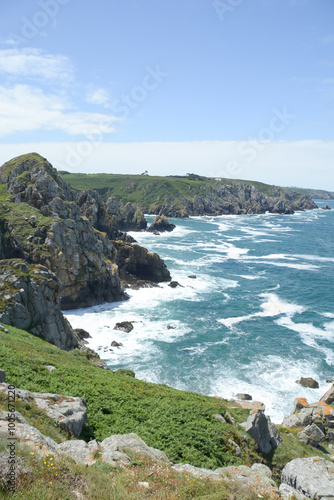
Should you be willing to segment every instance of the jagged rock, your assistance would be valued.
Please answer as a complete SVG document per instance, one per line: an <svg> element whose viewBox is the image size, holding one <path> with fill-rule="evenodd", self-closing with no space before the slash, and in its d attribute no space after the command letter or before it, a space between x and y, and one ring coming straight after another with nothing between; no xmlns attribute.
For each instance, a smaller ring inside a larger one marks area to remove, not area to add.
<svg viewBox="0 0 334 500"><path fill-rule="evenodd" d="M327 210L331 210L331 207L330 206L326 204L326 205L323 206L322 209Z"/></svg>
<svg viewBox="0 0 334 500"><path fill-rule="evenodd" d="M116 323L114 330L118 330L122 331L126 333L128 333L132 331L134 327L133 328L133 323L129 321L123 321L125 322Z"/></svg>
<svg viewBox="0 0 334 500"><path fill-rule="evenodd" d="M159 232L157 233L164 232L172 232L175 227L175 225L170 223L165 215L157 215L153 220L151 224L147 229L147 231L152 232Z"/></svg>
<svg viewBox="0 0 334 500"><path fill-rule="evenodd" d="M322 500L334 498L334 472L333 463L319 457L312 457L308 458L297 458L286 464L282 472L280 492L282 485L287 485L291 487L297 495L305 495L304 498L308 498Z"/></svg>
<svg viewBox="0 0 334 500"><path fill-rule="evenodd" d="M308 406L308 403L306 399L304 398L296 398L294 401L294 408L293 412L295 412L302 409L303 408Z"/></svg>
<svg viewBox="0 0 334 500"><path fill-rule="evenodd" d="M2 258L20 257L30 263L40 263L56 274L60 284L59 292L62 310L80 307L86 307L99 303L125 298L121 289L115 257L115 249L106 234L95 230L87 219L81 216L80 208L76 202L78 193L62 180L55 169L40 155L33 153L16 158L0 167L0 182L4 183L10 194L13 194L15 202L25 204L31 212L33 206L36 214L30 217L22 216L26 224L23 231L20 224L13 224L10 215L2 214L2 221L6 236L1 253Z"/></svg>
<svg viewBox="0 0 334 500"><path fill-rule="evenodd" d="M189 275L188 278L192 279L196 279L198 277L195 275Z"/></svg>
<svg viewBox="0 0 334 500"><path fill-rule="evenodd" d="M182 286L178 283L180 282L174 281L172 281L167 285L172 288L177 288L175 287Z"/></svg>
<svg viewBox="0 0 334 500"><path fill-rule="evenodd" d="M243 393L240 393L236 394L236 397L241 400L245 400L250 401L252 400L252 396L248 394Z"/></svg>
<svg viewBox="0 0 334 500"><path fill-rule="evenodd" d="M306 444L316 447L325 439L325 435L318 426L314 423L310 424L312 425L309 425L299 433L298 434L299 439Z"/></svg>
<svg viewBox="0 0 334 500"><path fill-rule="evenodd" d="M123 459L118 455L128 449L130 449L158 463L165 464L169 464L170 462L166 455L159 450L147 446L145 442L134 433L119 435L112 435L101 442L100 446L103 460L110 462L116 462ZM125 463L129 463L130 459L126 456L127 460Z"/></svg>
<svg viewBox="0 0 334 500"><path fill-rule="evenodd" d="M331 405L334 401L334 386L332 386L320 399L319 401L322 402L326 403L327 405Z"/></svg>
<svg viewBox="0 0 334 500"><path fill-rule="evenodd" d="M59 309L60 303L59 293L60 289L60 284L55 274L37 265L29 265L28 272L22 275L21 267L17 270L17 264L22 264L21 260L7 260L0 262L0 292L4 294L7 300L3 310L0 310L0 319L4 322L18 328L27 330L62 349L69 350L77 347L78 343L74 333L70 325Z"/></svg>
<svg viewBox="0 0 334 500"><path fill-rule="evenodd" d="M224 417L220 414L214 414L213 417L214 418L221 422L221 423L225 424L227 423Z"/></svg>
<svg viewBox="0 0 334 500"><path fill-rule="evenodd" d="M82 340L84 339L91 338L91 336L86 330L79 328L78 329L74 329L74 331L78 339Z"/></svg>
<svg viewBox="0 0 334 500"><path fill-rule="evenodd" d="M258 410L254 410L247 419L246 432L251 435L258 445L259 449L262 453L268 454L272 449L278 447L281 443L281 439L279 431L277 427L273 424L271 422L269 417L265 416L263 411Z"/></svg>
<svg viewBox="0 0 334 500"><path fill-rule="evenodd" d="M171 325L167 325L167 328L168 330L175 329L175 327Z"/></svg>
<svg viewBox="0 0 334 500"><path fill-rule="evenodd" d="M0 370L0 383L6 383L6 374L4 370Z"/></svg>
<svg viewBox="0 0 334 500"><path fill-rule="evenodd" d="M150 253L147 249L135 244L131 244L121 241L115 241L114 244L117 251L117 255L116 262L122 272L140 279L156 282L169 281L171 278L170 274L163 260L155 253Z"/></svg>
<svg viewBox="0 0 334 500"><path fill-rule="evenodd" d="M116 341L112 341L110 345L114 347L118 347L118 348L122 346L123 346L123 344Z"/></svg>
<svg viewBox="0 0 334 500"><path fill-rule="evenodd" d="M302 377L301 379L296 381L296 382L305 387L312 388L319 388L319 383L312 378L311 377L305 378Z"/></svg>

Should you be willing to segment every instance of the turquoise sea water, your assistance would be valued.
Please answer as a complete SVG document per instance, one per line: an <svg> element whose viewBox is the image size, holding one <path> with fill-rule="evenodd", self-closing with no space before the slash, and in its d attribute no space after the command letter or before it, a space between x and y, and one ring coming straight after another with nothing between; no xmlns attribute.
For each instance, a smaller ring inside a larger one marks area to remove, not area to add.
<svg viewBox="0 0 334 500"><path fill-rule="evenodd" d="M131 233L140 244L157 253L164 259L173 277L181 286L173 289L164 284L159 287L130 291L131 300L75 311L68 311L66 315L74 327L83 327L91 333L90 347L96 350L112 369L127 368L135 371L137 378L167 384L177 388L229 398L240 392L246 392L266 404L266 411L276 423L282 421L284 415L291 411L294 398L300 396L308 397L309 402L316 401L327 389L326 379L334 376L334 230L334 211L314 210L290 215L275 215L271 214L242 216L196 217L188 219L169 219L178 227L172 232L158 236L147 233ZM302 376L315 378L321 384L318 390L303 388L294 382ZM134 321L134 330L128 334L112 329L117 321ZM112 340L123 343L123 347L109 351ZM334 201L325 202L334 208ZM196 279L188 278L196 274Z"/></svg>

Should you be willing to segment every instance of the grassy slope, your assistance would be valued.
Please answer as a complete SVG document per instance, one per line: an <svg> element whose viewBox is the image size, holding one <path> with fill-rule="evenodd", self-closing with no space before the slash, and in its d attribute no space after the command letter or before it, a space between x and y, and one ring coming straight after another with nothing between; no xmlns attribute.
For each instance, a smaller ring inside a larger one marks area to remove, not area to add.
<svg viewBox="0 0 334 500"><path fill-rule="evenodd" d="M261 462L263 458L255 450L255 444L241 427L236 428L229 424L222 424L211 416L216 413L225 415L227 408L238 422L246 421L249 411L238 409L230 409L227 402L220 399L174 389L165 385L154 384L135 379L125 374L103 370L92 365L79 351L65 352L26 332L9 326L10 333L6 334L0 331L0 367L6 371L8 381L21 388L38 392L53 392L64 395L84 397L87 402L89 426L85 428L82 438L89 439L95 437L100 441L112 434L136 432L147 444L165 452L171 461L191 464L202 467L211 468L233 464ZM287 461L303 456L324 455L319 451L300 443L295 432L289 433L283 430L283 446L274 451L269 457L265 457L265 462L273 468L278 479L279 471ZM242 448L242 460L234 456L234 448L227 443L229 438L234 440ZM50 364L58 368L50 373L44 366ZM45 432L45 428L40 428L41 432ZM38 427L36 418L34 424Z"/></svg>
<svg viewBox="0 0 334 500"><path fill-rule="evenodd" d="M324 190L317 189L297 188L293 188L294 190L310 197L313 199L334 199L334 192L332 192Z"/></svg>
<svg viewBox="0 0 334 500"><path fill-rule="evenodd" d="M217 180L212 178L205 178L205 180L191 180L186 177L161 177L134 175L108 174L63 174L61 177L73 187L80 190L95 189L106 197L110 196L114 196L124 203L130 202L150 205L156 203L158 198L162 203L166 194L176 196L180 193L191 201L195 195L189 189L198 190L201 194L200 187L218 187L221 185L241 183L255 186L261 192L268 195L273 191L273 186L258 182L252 181L245 181L226 179Z"/></svg>

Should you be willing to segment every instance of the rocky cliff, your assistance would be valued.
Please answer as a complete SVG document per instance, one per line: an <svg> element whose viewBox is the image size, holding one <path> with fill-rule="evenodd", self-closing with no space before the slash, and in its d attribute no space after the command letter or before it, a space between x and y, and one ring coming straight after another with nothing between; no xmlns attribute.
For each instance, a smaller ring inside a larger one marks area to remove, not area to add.
<svg viewBox="0 0 334 500"><path fill-rule="evenodd" d="M209 178L192 174L187 176L160 177L110 174L96 174L92 175L76 174L64 174L63 178L73 186L82 190L87 184L95 188L105 201L110 199L112 204L123 207L130 203L143 213L164 215L174 217L187 217L193 215L213 215L259 213L267 212L289 214L297 210L313 209L318 207L307 195L296 190L285 188L280 188L258 182Z"/></svg>
<svg viewBox="0 0 334 500"><path fill-rule="evenodd" d="M139 229L145 228L147 223L142 214L130 205L121 210L111 200L106 205L96 192L79 192L69 186L46 159L34 153L15 158L0 167L0 258L5 260L5 267L11 266L7 259L21 259L27 270L25 276L18 279L5 273L5 285L14 278L22 296L16 291L12 296L16 299L2 304L3 321L29 330L66 349L76 346L72 330L68 328L58 308L67 309L86 307L99 303L116 301L126 298L120 283L118 264L130 267L134 278L147 279L159 281L171 279L162 260L156 255L154 260L147 250L137 245L133 250L127 242L131 264L125 259L117 257L116 246L111 239L121 236L120 229L127 227ZM45 267L45 281L36 280L36 270L30 265L41 265ZM59 332L51 331L51 317ZM148 275L144 278L143 271L146 263ZM50 319L41 321L43 315ZM44 293L48 301L41 299ZM40 325L35 327L34 318Z"/></svg>

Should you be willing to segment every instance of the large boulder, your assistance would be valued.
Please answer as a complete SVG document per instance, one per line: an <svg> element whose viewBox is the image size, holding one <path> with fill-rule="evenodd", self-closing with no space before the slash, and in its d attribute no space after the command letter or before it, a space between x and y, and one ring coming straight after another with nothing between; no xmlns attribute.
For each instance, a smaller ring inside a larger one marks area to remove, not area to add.
<svg viewBox="0 0 334 500"><path fill-rule="evenodd" d="M277 427L271 422L269 417L265 416L264 412L260 410L254 410L250 415L247 420L245 428L246 432L255 440L261 452L267 454L273 449L281 445L281 438L280 433Z"/></svg>
<svg viewBox="0 0 334 500"><path fill-rule="evenodd" d="M65 430L71 435L75 437L79 437L82 431L84 424L88 421L86 403L84 398L67 396L63 397L57 394L45 393L34 393L27 391L16 389L15 393L17 398L25 402L34 401L37 407L45 411L46 415L55 421L59 426ZM0 384L0 392L8 391L8 384Z"/></svg>
<svg viewBox="0 0 334 500"><path fill-rule="evenodd" d="M319 426L313 423L309 425L299 433L298 434L299 439L306 444L317 447L320 443L324 441L325 437L325 435L319 427Z"/></svg>
<svg viewBox="0 0 334 500"><path fill-rule="evenodd" d="M301 498L297 495L305 495L302 498L321 500L329 500L334 498L334 472L333 463L322 458L318 457L311 457L309 458L302 458L294 459L285 466L282 472L281 481L280 492L285 490L285 485L289 486L296 495L297 498Z"/></svg>
<svg viewBox="0 0 334 500"><path fill-rule="evenodd" d="M296 383L298 383L304 387L313 388L315 388L313 389L319 388L319 384L317 381L310 377L306 377L306 378L301 377L301 379L296 381Z"/></svg>

